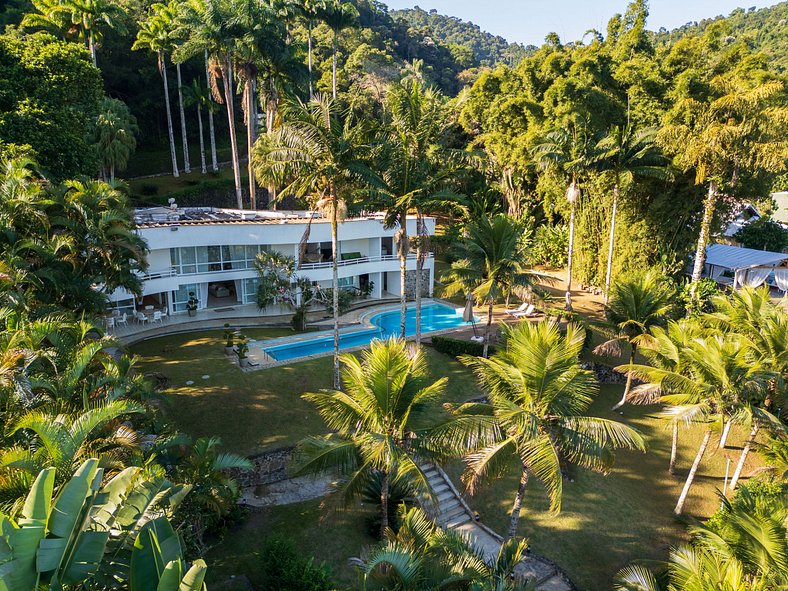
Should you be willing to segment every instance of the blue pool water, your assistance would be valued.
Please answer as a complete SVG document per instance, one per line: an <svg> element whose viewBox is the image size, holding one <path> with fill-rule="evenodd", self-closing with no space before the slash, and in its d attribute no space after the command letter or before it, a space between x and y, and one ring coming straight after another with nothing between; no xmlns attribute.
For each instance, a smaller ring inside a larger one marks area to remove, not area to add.
<svg viewBox="0 0 788 591"><path fill-rule="evenodd" d="M377 313L368 320L374 326L340 334L340 350L368 345L373 339L383 339L399 335L400 317L400 309ZM333 332L320 332L309 340L268 346L263 348L264 352L277 361L282 361L330 352L333 350ZM422 333L427 333L460 327L469 324L462 320L462 309L456 309L440 304L428 304L421 308L421 323ZM415 308L408 308L406 316L406 336L415 335L416 313Z"/></svg>

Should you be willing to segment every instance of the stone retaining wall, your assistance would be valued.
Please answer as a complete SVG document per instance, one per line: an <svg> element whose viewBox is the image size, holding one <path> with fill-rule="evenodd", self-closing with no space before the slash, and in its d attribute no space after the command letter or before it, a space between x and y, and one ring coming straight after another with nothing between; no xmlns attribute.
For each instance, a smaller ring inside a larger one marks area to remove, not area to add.
<svg viewBox="0 0 788 591"><path fill-rule="evenodd" d="M288 468L296 446L291 446L265 452L249 458L253 465L253 469L249 471L243 470L228 470L228 475L236 479L241 487L248 487L269 484L289 479Z"/></svg>

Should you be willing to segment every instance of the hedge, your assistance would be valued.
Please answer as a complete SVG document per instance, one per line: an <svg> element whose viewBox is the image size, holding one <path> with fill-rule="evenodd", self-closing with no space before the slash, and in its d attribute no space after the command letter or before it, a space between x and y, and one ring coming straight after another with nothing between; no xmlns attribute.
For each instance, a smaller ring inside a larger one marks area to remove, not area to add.
<svg viewBox="0 0 788 591"><path fill-rule="evenodd" d="M456 358L462 355L468 355L480 357L483 353L483 343L463 340L442 336L432 336L432 342L433 348L437 351ZM491 354L495 352L495 347L490 346L488 353Z"/></svg>

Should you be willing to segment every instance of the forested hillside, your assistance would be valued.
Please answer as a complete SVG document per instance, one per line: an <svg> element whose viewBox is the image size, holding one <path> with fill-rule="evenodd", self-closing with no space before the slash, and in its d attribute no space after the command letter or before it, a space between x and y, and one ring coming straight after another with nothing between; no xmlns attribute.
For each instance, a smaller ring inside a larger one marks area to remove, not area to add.
<svg viewBox="0 0 788 591"><path fill-rule="evenodd" d="M537 48L533 46L525 47L516 43L510 43L504 38L482 30L478 25L455 17L441 14L434 9L428 12L418 7L416 8L391 11L392 16L407 23L413 30L447 45L451 48L456 47L453 51L459 51L461 47L471 51L475 65L491 67L501 63L513 65Z"/></svg>

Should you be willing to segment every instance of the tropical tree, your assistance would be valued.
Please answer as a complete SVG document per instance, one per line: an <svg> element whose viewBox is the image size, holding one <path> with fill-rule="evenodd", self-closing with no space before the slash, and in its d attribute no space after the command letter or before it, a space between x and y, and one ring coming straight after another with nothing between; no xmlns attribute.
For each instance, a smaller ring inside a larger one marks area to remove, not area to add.
<svg viewBox="0 0 788 591"><path fill-rule="evenodd" d="M685 171L694 171L696 185L708 184L691 277L693 292L703 272L713 218L720 193L737 189L742 177L762 171L777 172L785 169L788 150L783 139L788 123L788 109L782 102L784 88L780 80L758 80L750 72L747 78L737 73L716 76L708 82L708 94L702 97L688 96L680 97L666 116L665 123L659 134L659 141L673 156L674 165Z"/></svg>
<svg viewBox="0 0 788 591"><path fill-rule="evenodd" d="M618 205L622 190L631 185L637 177L665 178L667 159L660 154L655 145L657 128L648 128L636 130L629 124L625 126L616 126L610 129L607 135L598 142L595 148L596 169L609 174L613 181L613 193L610 223L610 233L605 281L605 290L604 303L608 303L610 292Z"/></svg>
<svg viewBox="0 0 788 591"><path fill-rule="evenodd" d="M590 133L586 126L573 123L570 129L561 128L551 131L533 147L532 152L537 165L541 170L557 175L567 182L566 199L570 206L568 258L567 256L567 280L565 298L565 306L567 310L572 311L571 289L576 207L581 195L579 181L587 172L594 161Z"/></svg>
<svg viewBox="0 0 788 591"><path fill-rule="evenodd" d="M100 111L96 119L94 127L94 139L101 166L101 176L106 181L115 181L115 170L124 170L136 147L136 140L135 135L138 131L136 119L130 112L126 104L117 99L105 98L102 102Z"/></svg>
<svg viewBox="0 0 788 591"><path fill-rule="evenodd" d="M308 69L309 80L308 84L310 101L314 97L313 80L313 30L320 17L320 8L324 5L324 0L299 0L296 4L297 10L307 29L307 47Z"/></svg>
<svg viewBox="0 0 788 591"><path fill-rule="evenodd" d="M523 322L507 331L505 348L488 359L466 356L460 360L473 370L489 403L465 403L454 411L455 421L435 430L432 436L435 445L465 455L466 470L463 479L472 494L483 481L495 479L514 464L510 460L515 457L520 475L519 486L514 498L507 535L510 540L516 536L525 489L531 474L541 481L549 497L551 510L557 512L561 509L563 472L566 464L571 463L602 473L608 473L614 461L614 448L645 450L644 438L635 429L614 421L584 415L599 389L593 371L582 369L579 358L585 338L585 331L570 322L563 333L555 322L544 320L538 323Z"/></svg>
<svg viewBox="0 0 788 591"><path fill-rule="evenodd" d="M389 522L388 497L391 486L398 481L410 483L416 490L427 495L431 494L429 483L420 465L427 452L424 436L434 422L436 406L446 390L447 378L432 381L424 354L417 349L411 351L405 341L392 339L387 341L375 341L359 356L348 354L341 357L344 390L327 390L302 395L304 399L314 403L332 433L328 435L308 437L300 442L297 449L296 471L300 473L339 470L345 477L342 486L346 502L359 495L375 476L380 477L381 538L386 535Z"/></svg>
<svg viewBox="0 0 788 591"><path fill-rule="evenodd" d="M620 343L625 340L630 348L630 364L634 364L640 342L649 341L654 327L666 325L673 309L674 290L666 278L653 270L643 274L634 274L620 279L614 282L605 310L607 329L612 331L613 337L595 349L595 353L605 355L620 355ZM626 402L631 389L632 375L629 373L621 400L613 406L614 411Z"/></svg>
<svg viewBox="0 0 788 591"><path fill-rule="evenodd" d="M201 163L201 171L204 175L207 171L205 152L204 132L203 127L202 110L205 109L210 115L215 109L215 104L211 99L210 92L208 88L201 85L199 79L194 79L191 85L185 88L185 102L186 106L196 106L197 112L199 139ZM215 140L212 139L212 150L215 154Z"/></svg>
<svg viewBox="0 0 788 591"><path fill-rule="evenodd" d="M526 269L522 263L526 259L527 235L520 224L508 216L500 214L491 219L484 216L466 226L466 237L457 246L456 252L458 260L453 263L450 269L441 279L445 284L444 294L449 296L459 293L471 293L478 304L487 306L487 321L484 341L483 356L486 357L488 352L492 325L494 304L502 297L532 289L537 278L547 279L538 273Z"/></svg>
<svg viewBox="0 0 788 591"><path fill-rule="evenodd" d="M388 530L385 541L374 548L367 558L353 560L362 577L361 591L365 591L369 588L390 590L399 589L417 589L425 591L436 591L450 587L454 589L481 591L525 591L529 586L515 577L514 570L526 556L527 544L524 540L506 540L493 561L461 534L436 526L420 508L405 509L404 505L401 509L401 524L396 533Z"/></svg>
<svg viewBox="0 0 788 591"><path fill-rule="evenodd" d="M331 30L333 34L332 75L332 96L336 101L337 95L337 74L339 43L339 37L341 32L346 29L353 27L357 24L359 16L358 11L351 2L343 2L340 0L326 0L321 2L318 8L318 13L320 20L326 24Z"/></svg>
<svg viewBox="0 0 788 591"><path fill-rule="evenodd" d="M319 96L308 104L298 102L287 105L283 110L284 122L274 133L259 137L253 151L253 165L260 183L287 184L282 193L308 198L311 204L327 213L331 220L332 242L334 341L334 386L339 389L339 291L338 268L338 224L346 209L346 200L352 197L351 191L360 178L369 178L371 174L363 159L366 148L367 129L351 109L342 109L334 99ZM301 240L305 246L308 235Z"/></svg>
<svg viewBox="0 0 788 591"><path fill-rule="evenodd" d="M156 53L158 69L161 75L164 87L164 97L173 174L175 178L179 177L179 172L176 151L170 103L169 89L166 64L166 52L171 51L173 47L172 38L172 30L167 19L162 17L152 5L151 11L146 20L140 24L136 40L132 46L133 50L144 48ZM158 4L156 6L164 8L164 5Z"/></svg>

